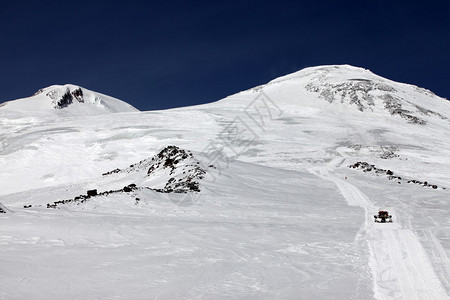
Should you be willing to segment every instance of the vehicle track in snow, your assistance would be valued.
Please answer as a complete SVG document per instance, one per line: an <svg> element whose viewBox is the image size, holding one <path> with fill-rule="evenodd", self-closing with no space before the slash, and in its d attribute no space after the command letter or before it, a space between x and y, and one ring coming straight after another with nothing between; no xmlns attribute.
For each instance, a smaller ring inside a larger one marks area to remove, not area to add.
<svg viewBox="0 0 450 300"><path fill-rule="evenodd" d="M310 169L310 172L326 180L334 182L349 205L362 207L365 211L365 221L355 239L356 245L360 245L359 239L366 239L370 254L369 263L372 273L374 285L374 298L379 299L405 299L409 300L436 299L450 299L438 278L417 236L409 226L403 227L401 221L393 211L391 211L395 223L378 224L373 221L373 216L378 210L368 197L356 187L348 182L333 175L330 171L342 163L343 159L330 162L329 166Z"/></svg>

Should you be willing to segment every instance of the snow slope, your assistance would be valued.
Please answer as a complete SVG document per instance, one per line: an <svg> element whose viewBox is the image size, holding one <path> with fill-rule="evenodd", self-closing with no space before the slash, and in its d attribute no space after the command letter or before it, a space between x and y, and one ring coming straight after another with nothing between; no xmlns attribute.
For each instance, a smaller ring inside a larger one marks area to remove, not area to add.
<svg viewBox="0 0 450 300"><path fill-rule="evenodd" d="M308 68L210 104L163 111L74 116L64 117L59 110L50 107L45 118L39 118L21 108L16 111L10 103L0 109L0 202L6 213L0 215L0 299L86 299L183 299L448 299L450 294L450 224L449 220L450 162L450 102L420 88L384 79L366 70L345 65ZM373 216L379 209L388 209L393 216L393 224L373 223ZM100 195L47 208L47 204L84 195L95 188ZM164 156L170 144L192 152L187 160L180 160L180 154ZM187 183L198 180L200 190L171 192L178 182ZM357 162L367 162L372 170L347 167ZM198 176L196 165L206 172ZM393 172L388 174L375 171L381 169ZM137 188L124 189L131 184Z"/></svg>

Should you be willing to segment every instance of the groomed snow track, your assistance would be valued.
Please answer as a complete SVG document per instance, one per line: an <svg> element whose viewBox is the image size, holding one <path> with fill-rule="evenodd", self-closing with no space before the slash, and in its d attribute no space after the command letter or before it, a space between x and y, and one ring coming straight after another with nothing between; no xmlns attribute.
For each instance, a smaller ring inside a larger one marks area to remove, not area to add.
<svg viewBox="0 0 450 300"><path fill-rule="evenodd" d="M372 273L374 288L374 298L379 299L432 300L450 299L438 278L417 236L412 229L403 224L394 211L389 211L393 214L394 223L381 224L373 222L373 212L377 212L377 208L364 193L347 181L339 178L331 173L333 166L333 161L330 166L319 168L310 169L310 172L326 180L334 182L349 205L362 207L365 211L365 222L356 238L355 243L360 244L360 239L365 239L370 254L369 263ZM432 249L436 254L440 249Z"/></svg>

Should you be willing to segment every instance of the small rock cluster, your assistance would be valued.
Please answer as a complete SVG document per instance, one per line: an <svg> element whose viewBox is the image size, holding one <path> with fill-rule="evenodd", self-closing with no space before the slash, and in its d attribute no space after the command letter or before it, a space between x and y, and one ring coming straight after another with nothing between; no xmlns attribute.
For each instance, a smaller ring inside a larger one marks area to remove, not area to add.
<svg viewBox="0 0 450 300"><path fill-rule="evenodd" d="M424 187L429 187L435 189L441 188L439 186L432 184L430 184L426 181L415 180L409 179L405 179L399 176L394 175L394 172L390 170L387 170L375 167L375 165L367 163L368 162L358 162L356 163L348 166L349 168L361 170L364 172L372 172L377 175L381 174L383 175L387 175L388 180L396 180L399 184L402 182L411 183L423 186ZM441 187L442 189L446 189L447 188Z"/></svg>
<svg viewBox="0 0 450 300"><path fill-rule="evenodd" d="M89 199L93 197L100 196L106 196L110 194L119 193L128 193L138 189L136 185L134 184L130 184L118 190L112 190L99 193L98 193L96 189L92 190L88 190L86 195L81 195L71 199L62 200L47 204L47 208L54 208L54 209L58 207L58 205L71 203L74 204L78 204L86 202Z"/></svg>
<svg viewBox="0 0 450 300"><path fill-rule="evenodd" d="M389 94L386 94L382 96L384 103L384 108L392 115L397 115L405 119L410 123L412 124L425 125L426 121L413 115L412 116L412 112L404 109L402 107L401 101L394 97Z"/></svg>

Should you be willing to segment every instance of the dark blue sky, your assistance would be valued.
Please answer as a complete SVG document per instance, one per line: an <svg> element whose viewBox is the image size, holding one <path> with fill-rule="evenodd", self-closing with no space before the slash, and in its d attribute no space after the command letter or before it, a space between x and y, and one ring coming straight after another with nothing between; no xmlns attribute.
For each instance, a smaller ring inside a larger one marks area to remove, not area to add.
<svg viewBox="0 0 450 300"><path fill-rule="evenodd" d="M445 1L274 1L128 1L0 1L0 102L29 96L40 88L55 84L73 83L126 101L142 110L160 109L211 102L309 66L328 64L349 64L370 69L377 74L397 81L415 84L429 89L443 97L450 98L450 4Z"/></svg>

